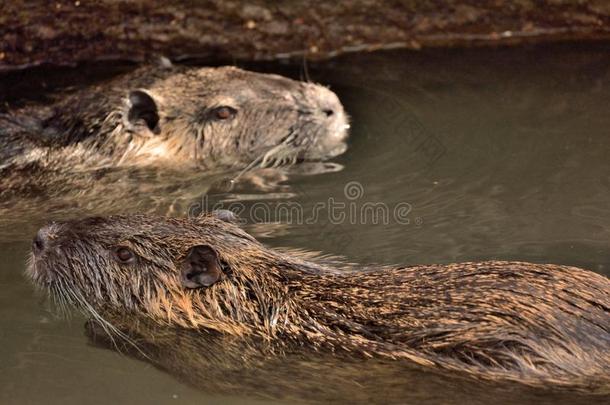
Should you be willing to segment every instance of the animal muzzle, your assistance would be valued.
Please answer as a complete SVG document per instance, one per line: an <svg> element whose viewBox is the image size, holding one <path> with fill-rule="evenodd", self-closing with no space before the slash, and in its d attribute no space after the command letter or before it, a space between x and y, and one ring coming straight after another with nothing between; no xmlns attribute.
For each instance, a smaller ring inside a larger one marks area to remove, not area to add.
<svg viewBox="0 0 610 405"><path fill-rule="evenodd" d="M348 137L350 125L348 116L345 111L343 106L335 93L323 86L307 83L305 91L306 96L313 110L311 113L311 121L317 128L312 130L314 132L310 143L307 154L311 156L320 157L331 157L336 156L344 152L347 148L345 143Z"/></svg>

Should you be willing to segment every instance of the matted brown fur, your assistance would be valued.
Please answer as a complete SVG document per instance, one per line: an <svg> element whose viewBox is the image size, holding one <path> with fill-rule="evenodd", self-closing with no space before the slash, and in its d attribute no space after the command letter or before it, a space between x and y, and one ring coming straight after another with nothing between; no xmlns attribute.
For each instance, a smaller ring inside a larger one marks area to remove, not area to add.
<svg viewBox="0 0 610 405"><path fill-rule="evenodd" d="M514 381L533 386L570 388L590 392L608 393L610 385L610 281L602 275L569 266L497 261L404 267L372 266L338 266L334 263L309 261L267 248L238 227L209 215L194 219L159 218L142 216L115 216L52 224L39 231L45 246L32 255L28 273L37 285L48 287L62 305L69 303L77 305L98 319L106 314L145 316L159 324L189 329L215 331L238 338L264 340L279 354L304 345L322 351L409 362L425 367L449 370L481 379ZM222 267L222 278L209 288L186 289L181 282L180 268L190 250L203 244L215 250ZM129 248L137 257L128 265L119 264L112 254L118 246Z"/></svg>
<svg viewBox="0 0 610 405"><path fill-rule="evenodd" d="M0 171L6 176L12 171L28 165L37 164L43 169L74 171L103 167L147 166L203 168L232 167L242 168L254 163L267 165L292 163L297 160L324 159L344 152L348 125L347 117L337 96L326 87L312 83L295 81L278 75L251 72L233 67L199 68L147 66L104 83L77 91L48 106L33 106L0 115Z"/></svg>

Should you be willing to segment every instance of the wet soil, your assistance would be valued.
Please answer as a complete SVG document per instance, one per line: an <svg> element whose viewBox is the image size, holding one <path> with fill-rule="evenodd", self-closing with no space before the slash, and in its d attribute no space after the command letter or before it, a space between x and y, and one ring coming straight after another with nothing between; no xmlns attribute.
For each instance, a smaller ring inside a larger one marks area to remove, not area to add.
<svg viewBox="0 0 610 405"><path fill-rule="evenodd" d="M603 0L363 0L337 2L296 0L280 2L257 0L246 3L233 0L150 1L104 0L93 2L85 0L57 1L16 0L3 2L0 18L0 71L42 64L70 65L87 61L114 60L145 61L162 55L174 60L193 58L212 61L251 60L271 60L289 58L323 59L345 53L393 48L419 48L447 46L500 45L528 42L578 40L596 40L610 38L610 2Z"/></svg>

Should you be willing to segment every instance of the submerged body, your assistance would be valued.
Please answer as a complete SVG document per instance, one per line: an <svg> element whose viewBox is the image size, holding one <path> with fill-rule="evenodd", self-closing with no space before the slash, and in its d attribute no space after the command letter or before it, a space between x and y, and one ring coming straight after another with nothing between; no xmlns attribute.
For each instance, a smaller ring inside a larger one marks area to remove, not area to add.
<svg viewBox="0 0 610 405"><path fill-rule="evenodd" d="M610 386L610 282L606 277L573 267L515 262L490 262L404 267L370 266L362 268L312 260L266 248L236 226L214 216L186 219L155 218L142 216L119 216L53 224L41 229L35 239L28 273L38 285L48 287L62 304L73 303L99 320L107 316L144 317L158 325L204 331L247 342L262 341L270 353L281 354L302 346L327 353L402 362L489 380L514 381L537 387L560 387L607 394Z"/></svg>
<svg viewBox="0 0 610 405"><path fill-rule="evenodd" d="M500 403L504 405L513 404L585 405L603 403L604 396L563 390L545 390L504 381L487 381L469 378L467 374L442 372L443 370L424 367L414 367L412 363L378 357L372 358L355 355L350 352L321 350L309 345L284 347L278 353L276 343L254 338L245 339L211 331L166 326L144 318L116 314L105 319L124 334L124 338L111 337L95 320L85 323L88 343L139 359L169 374L182 384L186 384L208 395L225 395L251 402L255 397L268 403L270 398L281 403L398 404L442 403L449 405Z"/></svg>

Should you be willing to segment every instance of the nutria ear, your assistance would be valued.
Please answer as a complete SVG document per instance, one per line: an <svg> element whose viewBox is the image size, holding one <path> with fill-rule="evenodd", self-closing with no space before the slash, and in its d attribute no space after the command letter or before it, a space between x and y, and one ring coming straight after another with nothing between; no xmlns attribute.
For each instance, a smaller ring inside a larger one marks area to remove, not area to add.
<svg viewBox="0 0 610 405"><path fill-rule="evenodd" d="M239 219L238 215L233 212L234 211L223 209L218 209L220 210L215 210L210 213L215 218L228 223L238 224L239 223Z"/></svg>
<svg viewBox="0 0 610 405"><path fill-rule="evenodd" d="M219 261L217 253L209 246L203 245L198 245L190 249L181 266L181 281L183 286L187 288L198 288L211 286L222 279L223 275L221 265Z"/></svg>
<svg viewBox="0 0 610 405"><path fill-rule="evenodd" d="M130 92L129 99L131 105L128 114L128 120L134 124L142 119L146 123L147 127L153 132L158 132L158 126L159 118L157 106L155 102L151 96L145 92L140 90Z"/></svg>

